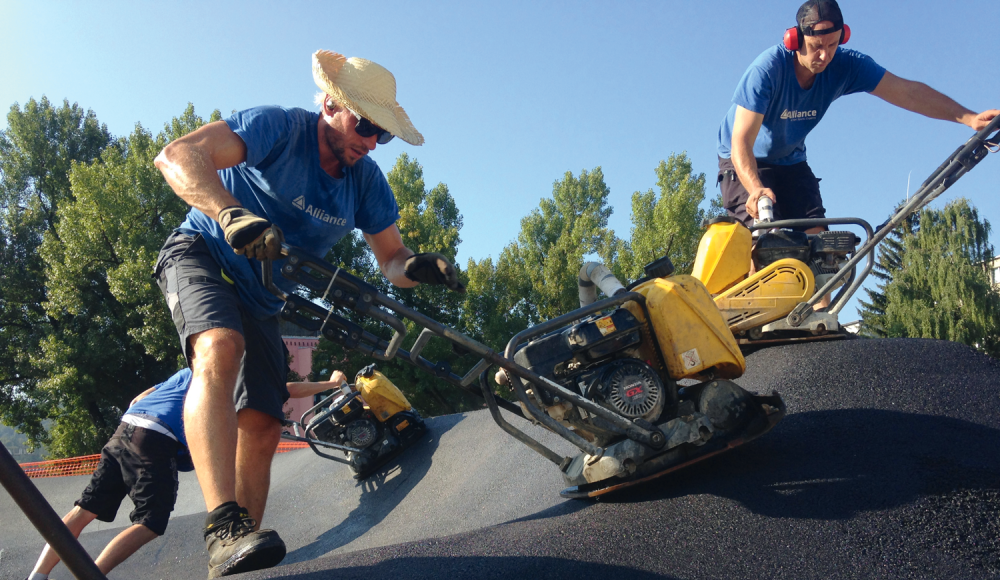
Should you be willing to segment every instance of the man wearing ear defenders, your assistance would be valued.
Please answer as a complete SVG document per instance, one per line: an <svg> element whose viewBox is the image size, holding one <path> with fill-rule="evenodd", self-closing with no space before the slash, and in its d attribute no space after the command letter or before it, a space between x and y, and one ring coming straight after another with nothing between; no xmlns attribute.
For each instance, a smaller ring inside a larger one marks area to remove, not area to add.
<svg viewBox="0 0 1000 580"><path fill-rule="evenodd" d="M834 100L841 96L859 92L868 92L894 105L932 118L959 122L975 130L985 127L1000 111L993 109L977 114L925 84L900 78L887 71L868 56L854 50L837 48L849 41L850 31L835 0L807 0L796 13L797 26L786 31L783 43L766 50L749 67L740 81L733 98L733 103L721 126L718 137L719 175L724 205L730 215L750 226L757 215L757 202L762 195L773 200L775 219L824 218L825 214L817 180L806 162L805 137L818 123Z"/></svg>
<svg viewBox="0 0 1000 580"><path fill-rule="evenodd" d="M259 529L268 495L271 461L281 436L282 404L289 396L285 383L287 360L276 317L284 304L262 285L262 260L272 259L274 283L290 294L297 285L280 275L282 241L323 257L336 242L356 228L361 230L385 277L397 287L412 287L419 283L442 284L455 291L465 291L450 260L438 253L416 254L404 245L396 223L400 212L385 176L367 153L397 137L415 146L424 141L397 100L395 79L388 70L370 61L319 50L312 57L312 75L321 92L318 97L319 113L296 108L260 107L235 113L229 119L208 124L169 144L154 161L170 186L192 209L162 247L153 273L165 297L193 375L182 413L189 449L209 514L204 528L210 578L274 566L285 557L285 545L275 531Z"/></svg>

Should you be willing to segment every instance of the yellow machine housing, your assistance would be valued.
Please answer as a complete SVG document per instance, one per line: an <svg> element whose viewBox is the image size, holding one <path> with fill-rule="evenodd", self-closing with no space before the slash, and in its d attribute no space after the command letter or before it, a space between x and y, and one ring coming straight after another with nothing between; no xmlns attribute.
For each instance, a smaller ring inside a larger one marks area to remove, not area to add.
<svg viewBox="0 0 1000 580"><path fill-rule="evenodd" d="M633 291L645 296L650 322L661 350L669 375L676 380L695 377L712 368L717 378L736 378L742 375L745 369L745 360L733 336L703 283L694 277L686 275L678 275L665 278L654 278L636 286ZM645 315L639 305L629 301L624 306L641 322L645 321Z"/></svg>
<svg viewBox="0 0 1000 580"><path fill-rule="evenodd" d="M812 269L800 260L789 258L778 260L747 277L751 265L752 233L741 223L718 222L709 225L699 244L692 275L701 281L714 296L714 300L732 333L737 334L769 323L784 317L798 304L810 300L815 290L815 279Z"/></svg>
<svg viewBox="0 0 1000 580"><path fill-rule="evenodd" d="M815 290L815 280L812 270L804 263L795 259L786 258L776 261L734 287L715 297L715 303L725 319L732 332L742 332L777 320L785 316L794 309L796 305L811 298Z"/></svg>
<svg viewBox="0 0 1000 580"><path fill-rule="evenodd" d="M387 378L377 370L369 377L357 375L355 384L365 402L378 420L383 422L402 411L408 411L412 408L408 401L401 391Z"/></svg>
<svg viewBox="0 0 1000 580"><path fill-rule="evenodd" d="M710 224L700 241L691 276L700 280L711 294L715 295L727 289L746 277L749 272L752 243L752 235L749 229L740 223L719 222Z"/></svg>

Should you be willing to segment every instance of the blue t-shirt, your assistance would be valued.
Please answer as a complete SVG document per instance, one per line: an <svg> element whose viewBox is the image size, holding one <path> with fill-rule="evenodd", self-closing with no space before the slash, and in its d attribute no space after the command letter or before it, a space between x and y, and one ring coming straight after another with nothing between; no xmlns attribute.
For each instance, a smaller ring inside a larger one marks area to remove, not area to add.
<svg viewBox="0 0 1000 580"><path fill-rule="evenodd" d="M287 243L320 257L324 256L336 242L356 227L368 234L377 234L395 223L399 216L398 207L387 180L375 161L365 155L352 167L344 167L342 178L332 178L320 165L318 141L319 114L301 109L268 106L249 109L235 114L225 122L246 143L247 157L244 163L218 172L224 186L248 210L280 227ZM251 315L262 320L278 313L283 303L262 285L260 262L235 253L225 240L222 229L215 220L192 208L178 230L190 234L200 233L207 241L213 256L235 283L241 301ZM295 289L295 283L281 277L279 260L273 263L274 282L287 293Z"/></svg>
<svg viewBox="0 0 1000 580"><path fill-rule="evenodd" d="M846 94L874 91L886 71L870 57L852 49L839 48L825 70L817 75L810 89L802 89L797 80L794 68L795 52L778 45L767 50L757 57L744 74L738 85L732 100L733 104L720 128L718 139L718 156L730 159L733 127L737 106L765 115L753 148L754 157L764 162L779 165L789 165L806 160L805 137L818 123L834 100Z"/></svg>
<svg viewBox="0 0 1000 580"><path fill-rule="evenodd" d="M124 415L135 415L154 422L168 429L184 447L180 454L187 455L187 444L183 424L183 413L184 399L190 385L192 374L190 370L186 368L178 372L162 383L156 386L154 391L127 409Z"/></svg>

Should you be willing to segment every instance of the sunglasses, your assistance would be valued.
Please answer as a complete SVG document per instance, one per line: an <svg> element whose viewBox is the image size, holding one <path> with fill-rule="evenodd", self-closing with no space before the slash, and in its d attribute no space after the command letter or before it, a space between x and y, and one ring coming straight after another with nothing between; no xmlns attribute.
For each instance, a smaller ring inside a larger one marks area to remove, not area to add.
<svg viewBox="0 0 1000 580"><path fill-rule="evenodd" d="M379 127L366 118L352 111L351 111L358 120L355 130L358 135L363 138L367 138L373 136L377 136L376 144L384 145L391 141L394 136L389 132Z"/></svg>

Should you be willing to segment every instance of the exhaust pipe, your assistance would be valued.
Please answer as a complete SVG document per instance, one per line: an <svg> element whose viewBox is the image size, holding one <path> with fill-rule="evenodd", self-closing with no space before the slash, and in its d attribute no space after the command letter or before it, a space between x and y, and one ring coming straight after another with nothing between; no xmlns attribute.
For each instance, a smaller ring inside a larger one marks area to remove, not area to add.
<svg viewBox="0 0 1000 580"><path fill-rule="evenodd" d="M579 273L578 281L580 305L584 307L593 303L597 300L597 287L609 298L627 290L606 266L598 262L587 262L582 267Z"/></svg>

